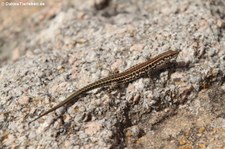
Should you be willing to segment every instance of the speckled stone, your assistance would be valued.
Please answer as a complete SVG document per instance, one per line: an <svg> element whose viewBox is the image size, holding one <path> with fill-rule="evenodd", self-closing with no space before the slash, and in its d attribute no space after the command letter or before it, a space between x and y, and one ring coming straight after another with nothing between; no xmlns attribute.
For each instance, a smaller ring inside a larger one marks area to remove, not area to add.
<svg viewBox="0 0 225 149"><path fill-rule="evenodd" d="M101 1L90 0L84 1L76 0L69 2L65 1L48 5L29 17L23 17L23 23L7 24L7 18L0 19L5 23L0 24L0 121L0 148L133 148L224 148L225 133L224 122L224 105L225 89L224 85L225 67L224 21L223 17L225 13L224 8L225 4L223 0L213 1L193 0L173 1L148 1L142 0L135 2L130 0L126 1L112 1L100 9L95 8L95 3L100 5ZM74 99L74 103L66 105L30 124L29 122L43 112L48 110L62 101L72 93L97 80L108 76L115 70L122 71L168 50L180 50L176 63L169 63L167 67L161 70L154 71L149 75L128 84L119 86L114 91L110 91L105 88L100 88L89 92L83 96ZM6 9L0 9L1 18ZM18 12L14 16L20 16Z"/></svg>

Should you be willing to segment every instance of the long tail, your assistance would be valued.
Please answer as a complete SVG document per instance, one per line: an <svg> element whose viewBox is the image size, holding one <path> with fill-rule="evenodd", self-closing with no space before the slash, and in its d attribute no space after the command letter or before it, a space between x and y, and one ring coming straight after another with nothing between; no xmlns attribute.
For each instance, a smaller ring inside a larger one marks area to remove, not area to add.
<svg viewBox="0 0 225 149"><path fill-rule="evenodd" d="M94 87L93 84L91 84L82 88L76 92L73 93L63 101L59 103L59 104L47 111L40 115L36 118L33 120L29 122L29 124L35 121L51 112L63 106L64 105L69 103L73 101L79 97L77 96L79 96L86 92L90 90Z"/></svg>

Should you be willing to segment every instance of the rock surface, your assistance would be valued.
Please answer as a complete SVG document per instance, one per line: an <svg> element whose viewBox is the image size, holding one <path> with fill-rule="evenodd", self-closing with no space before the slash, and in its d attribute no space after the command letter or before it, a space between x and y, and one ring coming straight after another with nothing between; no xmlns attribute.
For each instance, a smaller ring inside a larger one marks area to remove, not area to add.
<svg viewBox="0 0 225 149"><path fill-rule="evenodd" d="M113 0L109 2L105 0L88 0L84 2L76 0L70 3L62 2L50 4L40 9L28 17L15 29L16 24L12 24L6 27L6 23L1 24L0 47L0 137L0 148L127 148L150 148L154 149L163 148L169 149L178 148L182 149L193 148L221 149L225 147L225 4L223 0L212 1L196 0L147 1L143 0L137 1L128 0L128 1ZM169 49L174 50L181 50L177 59L177 65L158 73L151 77L139 79L122 88L109 92L104 89L91 91L72 105L65 106L28 125L28 123L44 111L49 109L64 99L74 91L92 82L109 75L111 70L119 69L119 72ZM6 7L0 11L6 11ZM5 16L1 16L3 21Z"/></svg>

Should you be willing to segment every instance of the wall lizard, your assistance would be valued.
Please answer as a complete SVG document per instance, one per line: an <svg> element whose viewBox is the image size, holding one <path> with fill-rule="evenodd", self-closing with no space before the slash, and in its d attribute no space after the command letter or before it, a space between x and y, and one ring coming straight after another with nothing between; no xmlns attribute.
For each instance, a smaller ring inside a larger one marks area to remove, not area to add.
<svg viewBox="0 0 225 149"><path fill-rule="evenodd" d="M165 52L164 52L153 58L144 62L133 66L123 72L111 75L102 79L97 80L97 81L90 84L84 87L79 90L74 92L63 101L61 102L57 105L40 115L36 118L34 120L30 121L30 123L37 120L38 119L59 108L73 101L77 100L77 98L87 92L96 88L107 86L108 86L114 83L117 84L123 84L128 83L144 76L150 72L154 70L159 68L165 64L167 64L170 60L174 59L178 56L179 52L180 51L176 51L169 50Z"/></svg>

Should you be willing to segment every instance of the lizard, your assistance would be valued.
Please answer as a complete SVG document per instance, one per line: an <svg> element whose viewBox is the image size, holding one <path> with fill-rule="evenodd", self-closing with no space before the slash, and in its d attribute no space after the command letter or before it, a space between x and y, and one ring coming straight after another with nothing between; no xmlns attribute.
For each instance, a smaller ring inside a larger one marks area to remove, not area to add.
<svg viewBox="0 0 225 149"><path fill-rule="evenodd" d="M98 80L85 86L77 91L74 92L63 101L58 104L52 108L41 114L36 118L34 120L30 121L30 123L37 120L42 117L55 110L65 105L66 104L70 103L78 98L82 95L92 90L100 87L109 86L112 84L117 84L117 85L121 84L125 84L133 81L144 76L150 72L151 72L161 67L177 57L180 51L175 51L169 50L165 52L160 54L157 56L150 59L146 61L135 65L120 73L117 73L104 78Z"/></svg>

